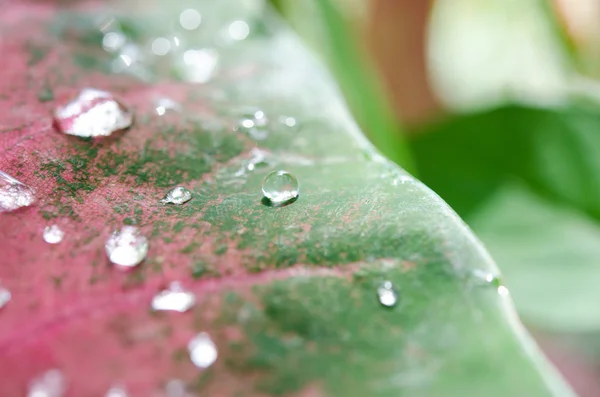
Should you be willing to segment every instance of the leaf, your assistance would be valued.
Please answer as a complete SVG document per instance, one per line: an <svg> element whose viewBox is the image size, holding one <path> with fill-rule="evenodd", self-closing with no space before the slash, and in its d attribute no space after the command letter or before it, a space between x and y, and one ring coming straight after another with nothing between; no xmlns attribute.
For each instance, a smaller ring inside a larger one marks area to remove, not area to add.
<svg viewBox="0 0 600 397"><path fill-rule="evenodd" d="M526 320L536 325L566 331L595 331L600 325L600 312L593 302L600 298L594 281L600 274L597 262L600 237L600 163L596 155L600 150L600 140L597 133L600 118L593 108L572 107L567 109L547 110L520 107L507 107L471 116L459 117L431 127L413 143L419 169L424 181L451 204L475 230L498 261L514 296L519 310Z"/></svg>
<svg viewBox="0 0 600 397"><path fill-rule="evenodd" d="M124 385L132 396L162 395L169 380L182 379L194 395L380 396L421 395L444 397L483 395L569 396L573 394L545 360L517 320L508 297L498 293L497 285L472 278L471 271L496 273L495 265L469 230L439 197L376 153L357 130L328 74L268 11L249 7L250 3L205 1L196 3L203 20L200 30L191 32L178 28L179 6L123 6L115 16L90 4L66 11L45 3L11 2L2 10L0 29L9 44L3 51L5 73L0 78L1 169L37 190L37 205L0 215L1 286L10 290L13 298L0 312L0 396L23 395L30 381L53 367L63 372L73 396L104 395L111 385ZM104 139L82 140L53 130L51 111L88 86L112 92L136 113L134 127ZM109 264L103 248L108 235L124 224L137 225L149 239L148 259L130 273L122 272ZM286 169L300 179L300 199L282 208L262 204L261 181L273 169ZM151 312L151 297L175 279L197 295L197 305L188 313ZM207 369L196 368L189 358L188 341L205 331L218 349L217 361ZM244 131L238 123L250 106L259 107L269 118L265 140L255 141L261 131ZM178 184L192 191L193 199L180 207L159 203L167 191ZM400 295L398 305L384 308L378 301L376 290L387 279ZM155 38L177 36L180 46L161 58L150 53ZM126 33L127 45L111 54L102 50L103 33ZM42 229L57 223L66 235L57 246L44 243ZM156 112L154 99L166 97L179 102L183 111ZM195 84L188 80L204 79L216 53L218 69L207 82ZM24 66L35 54L36 64ZM256 161L258 146L264 159Z"/></svg>

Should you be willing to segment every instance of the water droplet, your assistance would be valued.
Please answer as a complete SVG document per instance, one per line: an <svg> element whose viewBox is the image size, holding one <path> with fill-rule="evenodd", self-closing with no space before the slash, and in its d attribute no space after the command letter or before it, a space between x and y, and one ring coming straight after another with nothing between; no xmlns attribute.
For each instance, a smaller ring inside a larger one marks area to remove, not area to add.
<svg viewBox="0 0 600 397"><path fill-rule="evenodd" d="M122 48L126 41L125 36L120 32L108 32L103 36L102 45L105 51L110 52L115 52Z"/></svg>
<svg viewBox="0 0 600 397"><path fill-rule="evenodd" d="M281 124L291 128L293 128L297 126L297 122L295 118L294 117L286 116L280 116L278 120L280 123Z"/></svg>
<svg viewBox="0 0 600 397"><path fill-rule="evenodd" d="M286 171L280 170L278 171L274 171L268 174L265 178L262 185L262 191L265 198L273 205L283 205L292 202L297 199L299 192L299 184L297 178Z"/></svg>
<svg viewBox="0 0 600 397"><path fill-rule="evenodd" d="M30 382L27 397L60 397L64 395L66 388L66 380L62 372L56 369L52 369L47 371Z"/></svg>
<svg viewBox="0 0 600 397"><path fill-rule="evenodd" d="M181 112L181 105L173 100L169 98L164 97L156 100L155 103L155 107L156 113L160 116L165 115L169 111L177 112Z"/></svg>
<svg viewBox="0 0 600 397"><path fill-rule="evenodd" d="M1 309L7 305L11 299L12 296L10 291L6 288L0 285L0 309Z"/></svg>
<svg viewBox="0 0 600 397"><path fill-rule="evenodd" d="M218 54L215 50L209 49L201 49L197 50L191 49L184 52L183 57L182 73L184 78L189 81L197 83L204 83L210 80L214 74L218 63Z"/></svg>
<svg viewBox="0 0 600 397"><path fill-rule="evenodd" d="M384 281L377 289L377 293L379 302L384 306L388 307L392 307L396 305L398 300L398 296L395 290L391 281Z"/></svg>
<svg viewBox="0 0 600 397"><path fill-rule="evenodd" d="M54 113L54 121L59 130L64 133L81 137L89 137L108 136L117 131L130 127L133 121L133 114L122 104L113 97L110 93L95 89L88 88L81 91L77 98L70 102L65 106L57 108Z"/></svg>
<svg viewBox="0 0 600 397"><path fill-rule="evenodd" d="M35 201L35 194L32 188L31 188L7 174L1 171L0 172L0 213L13 211L20 208L32 205Z"/></svg>
<svg viewBox="0 0 600 397"><path fill-rule="evenodd" d="M499 295L504 297L509 295L509 289L502 285L497 288L497 290Z"/></svg>
<svg viewBox="0 0 600 397"><path fill-rule="evenodd" d="M172 282L167 289L160 292L153 297L151 304L152 309L158 311L172 311L185 312L195 305L196 301L194 294L188 291L184 290L179 282Z"/></svg>
<svg viewBox="0 0 600 397"><path fill-rule="evenodd" d="M489 271L478 269L476 269L471 272L472 276L476 283L476 284L484 286L491 286L497 289L498 294L501 296L506 296L509 294L509 290L503 284L502 279L500 276Z"/></svg>
<svg viewBox="0 0 600 397"><path fill-rule="evenodd" d="M238 123L237 129L247 133L252 138L258 141L265 140L268 136L269 132L267 128L269 120L261 109L250 108L243 111L239 120Z"/></svg>
<svg viewBox="0 0 600 397"><path fill-rule="evenodd" d="M57 244L61 242L64 236L64 232L62 231L58 225L56 225L46 226L43 232L43 237L44 241L50 244Z"/></svg>
<svg viewBox="0 0 600 397"><path fill-rule="evenodd" d="M196 335L188 344L188 349L191 361L199 368L207 368L215 362L218 356L217 350L216 346L208 334L203 332Z"/></svg>
<svg viewBox="0 0 600 397"><path fill-rule="evenodd" d="M250 30L249 26L246 22L241 20L238 20L231 23L228 28L229 37L236 41L240 41L245 39L248 37Z"/></svg>
<svg viewBox="0 0 600 397"><path fill-rule="evenodd" d="M124 226L123 228L112 233L105 245L106 252L111 262L123 268L130 268L136 266L144 260L148 251L148 240L140 231L137 227L131 226Z"/></svg>
<svg viewBox="0 0 600 397"><path fill-rule="evenodd" d="M164 204L171 204L180 205L185 203L191 200L192 196L191 192L187 189L183 187L179 186L174 188L168 192L164 199L160 200Z"/></svg>
<svg viewBox="0 0 600 397"><path fill-rule="evenodd" d="M112 386L107 392L104 397L128 397L128 394L126 390L123 386Z"/></svg>
<svg viewBox="0 0 600 397"><path fill-rule="evenodd" d="M163 56L167 54L171 49L171 41L168 39L164 37L159 37L155 39L154 39L151 45L151 49L154 54L159 56Z"/></svg>
<svg viewBox="0 0 600 397"><path fill-rule="evenodd" d="M182 11L179 17L179 20L182 27L187 30L195 30L200 26L201 22L201 14L197 10L193 9L187 9Z"/></svg>

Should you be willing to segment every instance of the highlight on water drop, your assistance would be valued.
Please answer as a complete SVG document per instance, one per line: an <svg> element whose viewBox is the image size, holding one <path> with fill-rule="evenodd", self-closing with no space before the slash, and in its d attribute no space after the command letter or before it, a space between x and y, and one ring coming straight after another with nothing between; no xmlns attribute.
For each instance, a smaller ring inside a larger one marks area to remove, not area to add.
<svg viewBox="0 0 600 397"><path fill-rule="evenodd" d="M132 268L138 265L146 258L149 246L147 238L141 232L137 227L131 226L126 226L113 232L106 242L105 248L109 261L123 270Z"/></svg>

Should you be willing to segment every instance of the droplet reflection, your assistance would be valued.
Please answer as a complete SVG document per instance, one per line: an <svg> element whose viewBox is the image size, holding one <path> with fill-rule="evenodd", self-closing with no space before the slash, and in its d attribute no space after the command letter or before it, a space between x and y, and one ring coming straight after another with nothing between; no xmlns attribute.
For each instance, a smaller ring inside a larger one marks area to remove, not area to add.
<svg viewBox="0 0 600 397"><path fill-rule="evenodd" d="M218 356L217 347L207 333L203 332L196 335L188 344L188 349L191 361L199 368L205 369L211 366L216 360Z"/></svg>
<svg viewBox="0 0 600 397"><path fill-rule="evenodd" d="M6 288L0 285L0 309L4 308L10 301L12 296L10 291Z"/></svg>
<svg viewBox="0 0 600 397"><path fill-rule="evenodd" d="M398 301L398 296L395 290L391 281L384 281L377 289L377 293L379 302L384 306L388 307L392 307L396 305Z"/></svg>
<svg viewBox="0 0 600 397"><path fill-rule="evenodd" d="M186 312L195 305L196 301L194 294L188 291L184 290L179 282L172 282L167 289L161 291L153 297L151 304L152 309L158 311L169 311Z"/></svg>
<svg viewBox="0 0 600 397"><path fill-rule="evenodd" d="M295 176L286 171L280 170L278 171L274 171L268 174L265 178L262 185L262 191L264 196L271 205L277 206L290 203L296 200L299 194L299 183Z"/></svg>
<svg viewBox="0 0 600 397"><path fill-rule="evenodd" d="M44 229L43 236L44 241L49 244L56 244L60 243L63 239L64 235L64 231L62 231L58 225L50 225L52 226L48 226Z"/></svg>
<svg viewBox="0 0 600 397"><path fill-rule="evenodd" d="M133 226L124 226L123 228L112 233L105 245L105 249L111 263L117 265L122 269L132 268L142 262L146 257L148 250L148 239L143 235L139 229Z"/></svg>

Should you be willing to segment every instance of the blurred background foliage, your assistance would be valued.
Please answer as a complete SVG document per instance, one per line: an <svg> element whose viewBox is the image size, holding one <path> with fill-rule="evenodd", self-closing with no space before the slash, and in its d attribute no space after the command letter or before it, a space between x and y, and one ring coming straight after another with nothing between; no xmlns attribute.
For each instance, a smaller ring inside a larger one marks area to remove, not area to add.
<svg viewBox="0 0 600 397"><path fill-rule="evenodd" d="M450 204L477 233L500 266L522 318L583 397L600 395L600 264L600 82L600 0L272 0L276 7L330 66L359 124L380 150L422 180Z"/></svg>

